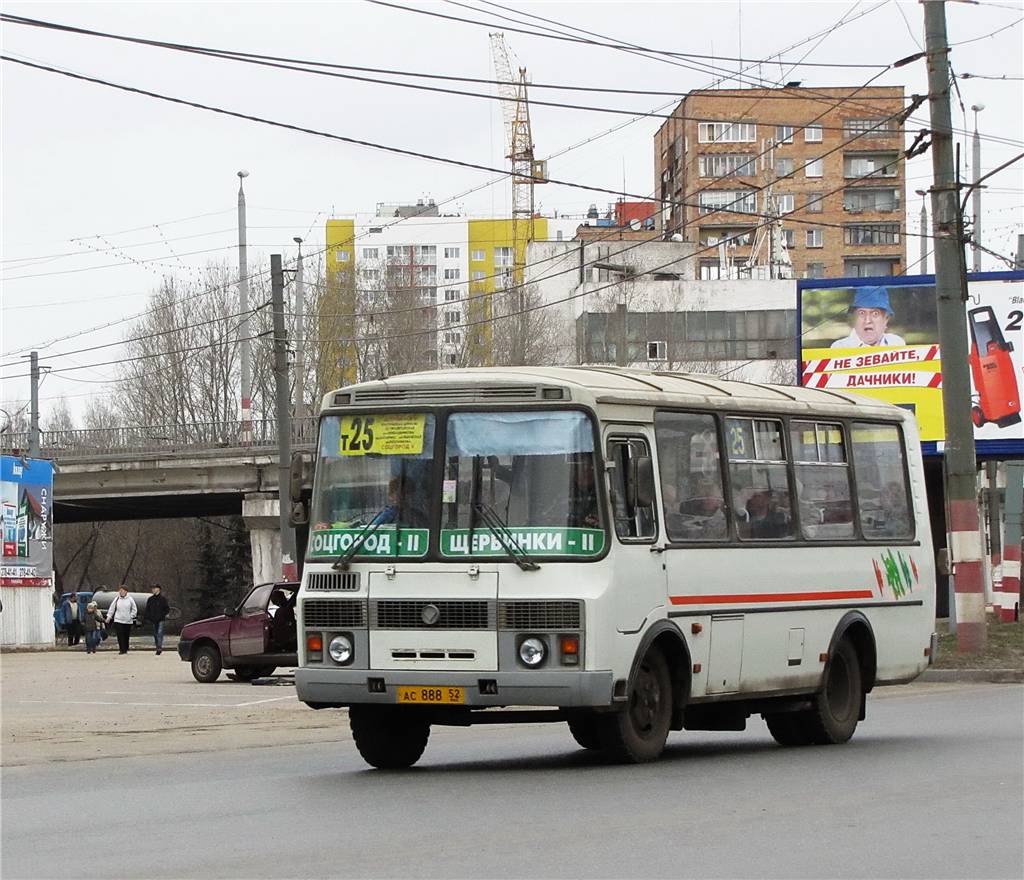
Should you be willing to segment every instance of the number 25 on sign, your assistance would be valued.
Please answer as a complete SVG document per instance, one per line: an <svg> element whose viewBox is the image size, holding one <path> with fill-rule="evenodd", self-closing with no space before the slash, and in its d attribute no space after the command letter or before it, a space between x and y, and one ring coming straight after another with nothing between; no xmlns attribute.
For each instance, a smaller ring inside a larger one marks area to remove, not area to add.
<svg viewBox="0 0 1024 880"><path fill-rule="evenodd" d="M340 452L344 455L362 455L372 450L374 442L374 417L370 416L362 417L343 418L340 435Z"/></svg>

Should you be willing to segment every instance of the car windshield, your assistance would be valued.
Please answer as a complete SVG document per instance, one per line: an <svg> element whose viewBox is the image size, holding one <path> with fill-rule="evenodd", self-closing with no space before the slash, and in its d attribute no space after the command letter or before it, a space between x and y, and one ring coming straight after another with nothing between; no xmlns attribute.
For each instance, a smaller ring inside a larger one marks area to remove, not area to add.
<svg viewBox="0 0 1024 880"><path fill-rule="evenodd" d="M596 480L593 432L591 422L583 413L570 411L534 411L530 412L458 413L450 416L447 423L440 542L442 556L508 556L507 544L487 526L497 520L520 549L534 556L588 556L600 554L604 545L604 531Z"/></svg>
<svg viewBox="0 0 1024 880"><path fill-rule="evenodd" d="M316 470L308 557L313 558L338 557L363 534L356 557L423 556L428 548L435 417L428 413L378 413L364 415L328 416L322 420Z"/></svg>

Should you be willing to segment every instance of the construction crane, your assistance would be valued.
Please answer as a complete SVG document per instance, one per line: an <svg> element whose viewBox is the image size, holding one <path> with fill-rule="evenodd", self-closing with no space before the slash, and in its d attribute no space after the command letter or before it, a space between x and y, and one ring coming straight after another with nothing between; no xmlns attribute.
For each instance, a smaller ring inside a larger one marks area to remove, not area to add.
<svg viewBox="0 0 1024 880"><path fill-rule="evenodd" d="M512 283L519 291L519 316L525 320L525 299L522 286L524 282L527 246L534 237L534 184L545 182L546 170L544 162L535 160L527 91L528 81L526 67L518 66L518 77L514 76L510 50L502 32L489 33L499 96L503 114L511 173L512 193L512 250L513 254ZM525 329L520 327L520 345L524 345ZM520 354L516 359L523 360Z"/></svg>

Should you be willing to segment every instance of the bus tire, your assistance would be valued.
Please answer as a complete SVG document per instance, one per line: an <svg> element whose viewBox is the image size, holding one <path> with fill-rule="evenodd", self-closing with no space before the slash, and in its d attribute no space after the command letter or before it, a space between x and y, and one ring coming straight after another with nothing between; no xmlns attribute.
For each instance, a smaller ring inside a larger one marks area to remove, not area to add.
<svg viewBox="0 0 1024 880"><path fill-rule="evenodd" d="M572 713L567 719L568 727L573 738L581 748L591 750L601 749L601 745L596 714L589 712Z"/></svg>
<svg viewBox="0 0 1024 880"><path fill-rule="evenodd" d="M803 716L805 729L812 743L821 745L840 744L848 741L855 731L859 720L863 691L861 668L857 652L851 640L845 636L836 645L831 654L825 672L824 684L820 692L815 695L813 708L799 715Z"/></svg>
<svg viewBox="0 0 1024 880"><path fill-rule="evenodd" d="M799 712L766 713L763 717L772 736L779 745L786 747L794 747L810 745L812 741L805 718L800 717L805 713Z"/></svg>
<svg viewBox="0 0 1024 880"><path fill-rule="evenodd" d="M405 769L415 764L423 753L430 735L430 725L419 709L393 706L356 705L349 707L349 723L357 749L367 763L379 769Z"/></svg>
<svg viewBox="0 0 1024 880"><path fill-rule="evenodd" d="M673 693L671 675L663 653L656 648L651 648L638 665L630 687L627 706L623 711L595 716L596 724L601 749L608 758L621 763L642 763L657 760L664 748L672 719Z"/></svg>

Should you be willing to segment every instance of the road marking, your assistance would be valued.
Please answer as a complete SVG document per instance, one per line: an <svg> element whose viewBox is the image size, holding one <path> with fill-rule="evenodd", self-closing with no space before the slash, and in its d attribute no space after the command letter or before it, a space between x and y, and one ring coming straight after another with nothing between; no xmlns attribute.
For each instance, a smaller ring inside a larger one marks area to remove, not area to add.
<svg viewBox="0 0 1024 880"><path fill-rule="evenodd" d="M288 700L297 700L297 695L293 694L277 698L272 698L246 702L235 704L238 707L243 707Z"/></svg>

